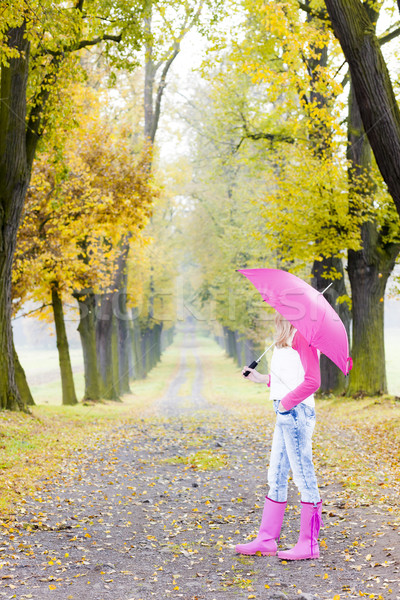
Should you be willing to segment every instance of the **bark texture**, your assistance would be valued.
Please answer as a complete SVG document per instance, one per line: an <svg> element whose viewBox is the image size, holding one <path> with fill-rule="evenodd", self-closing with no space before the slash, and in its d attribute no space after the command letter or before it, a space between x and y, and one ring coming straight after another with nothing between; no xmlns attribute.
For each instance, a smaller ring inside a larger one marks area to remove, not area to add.
<svg viewBox="0 0 400 600"><path fill-rule="evenodd" d="M349 395L375 395L387 392L384 339L384 295L388 278L394 267L395 261L400 249L400 245L385 241L387 232L384 224L377 224L372 211L370 219L361 226L362 249L358 251L348 250L348 271L352 292L352 348L353 368L350 374ZM348 135L348 157L351 162L349 174L350 192L353 196L354 210L359 210L359 196L363 193L362 188L368 180L371 163L371 147L364 133L363 125L354 89L351 85L349 104ZM373 187L371 185L365 189L365 205L373 205Z"/></svg>
<svg viewBox="0 0 400 600"><path fill-rule="evenodd" d="M69 346L66 331L62 301L57 287L55 284L52 288L52 305L55 325L61 377L62 387L62 405L73 405L77 403L77 399L76 395L69 350Z"/></svg>
<svg viewBox="0 0 400 600"><path fill-rule="evenodd" d="M15 378L18 390L22 401L24 406L28 406L35 405L35 403L32 395L27 381L25 372L21 364L17 353L14 346L14 356L15 374Z"/></svg>
<svg viewBox="0 0 400 600"><path fill-rule="evenodd" d="M335 279L332 286L327 291L324 296L341 318L349 335L350 319L350 312L347 304L343 303L337 304L336 299L340 296L347 295L344 279L344 271L341 257L323 256L321 261L314 261L312 269L312 285L321 292L330 282L324 277L324 273L334 270L342 275L340 279ZM333 99L331 90L323 88L325 92L321 92L320 81L321 74L328 65L328 45L314 45L310 56L307 60L307 66L311 76L310 105L328 111ZM320 392L327 393L343 394L347 381L340 370L327 356L321 355L320 365L321 373L321 383ZM325 122L315 118L311 119L312 127L310 133L310 141L314 152L317 157L331 154L331 145L332 131ZM314 22L321 29L326 27L325 22L315 18L310 0L306 0L305 5L311 11L307 13L307 21Z"/></svg>
<svg viewBox="0 0 400 600"><path fill-rule="evenodd" d="M101 400L101 382L97 360L96 337L96 301L94 293L89 292L84 295L76 293L74 296L78 302L79 307L80 319L78 329L80 336L84 361L85 385L84 399L94 401Z"/></svg>
<svg viewBox="0 0 400 600"><path fill-rule="evenodd" d="M119 383L119 368L116 368L118 357L118 353L115 357L115 351L117 348L115 341L116 330L115 323L115 317L113 313L113 294L103 294L100 298L96 321L96 341L98 365L100 373L103 396L105 399L118 400L120 392Z"/></svg>
<svg viewBox="0 0 400 600"><path fill-rule="evenodd" d="M0 408L24 409L15 380L14 354L12 347L11 308L11 273L18 228L28 186L30 181L32 166L38 144L46 123L46 107L61 65L67 55L83 48L99 44L103 40L118 43L122 41L122 36L105 34L90 40L78 39L70 46L65 46L58 50L46 50L45 44L40 45L41 51L35 55L38 62L31 67L44 75L39 85L35 77L30 93L29 113L27 113L27 89L30 55L30 45L26 35L27 25L24 19L20 26L4 29L3 34L7 44L18 56L0 67L0 219ZM83 3L79 0L73 8L81 13Z"/></svg>
<svg viewBox="0 0 400 600"><path fill-rule="evenodd" d="M119 385L121 394L131 393L129 382L132 359L132 349L129 326L130 316L127 306L127 275L125 266L121 282L121 288L118 295L115 297L116 303L114 307L114 314L116 317L117 323L118 351Z"/></svg>
<svg viewBox="0 0 400 600"><path fill-rule="evenodd" d="M29 44L25 37L26 27L24 22L20 27L8 30L8 45L20 52L20 56L9 61L9 66L1 66L1 78L0 93L3 100L0 104L0 408L13 410L17 408L23 409L24 405L20 397L15 379L14 354L11 321L11 283L12 265L16 243L16 237L30 176L31 166L27 160L25 123L26 115L26 93L28 73Z"/></svg>
<svg viewBox="0 0 400 600"><path fill-rule="evenodd" d="M387 280L394 266L398 249L383 244L375 222L370 222L363 225L362 232L363 250L357 252L349 250L348 265L348 271L352 289L352 306L353 324L352 347L353 368L350 374L349 395L356 396L368 395L372 396L387 393L384 338L384 297Z"/></svg>
<svg viewBox="0 0 400 600"><path fill-rule="evenodd" d="M180 51L180 45L177 40L172 46L166 58L155 63L153 57L153 49L152 42L147 43L145 49L145 71L144 94L144 117L145 115L144 130L145 137L153 146L161 113L161 104L163 96L167 83L167 76L171 66ZM148 15L145 19L145 28L150 37L151 36L152 20L151 2L148 11ZM156 77L159 70L161 73L156 84ZM182 31L182 38L185 32L186 31Z"/></svg>
<svg viewBox="0 0 400 600"><path fill-rule="evenodd" d="M359 0L325 0L326 5L335 34L340 43L348 63L355 95L359 108L365 132L368 138L382 176L395 203L397 210L400 216L400 112L388 71L375 31L375 27L370 17L367 5Z"/></svg>
<svg viewBox="0 0 400 600"><path fill-rule="evenodd" d="M145 374L143 367L141 344L141 336L139 320L138 309L136 308L132 308L131 335L132 350L133 360L133 379L140 379L144 378Z"/></svg>
<svg viewBox="0 0 400 600"><path fill-rule="evenodd" d="M99 297L99 304L96 317L96 341L98 364L102 385L102 393L106 399L118 400L123 392L121 385L120 368L119 363L120 349L120 343L118 329L118 322L120 296L125 294L126 270L126 266L129 247L129 238L127 235L121 242L120 254L115 269L115 274L112 288L119 291L106 293ZM124 344L127 345L129 340L128 336L124 336ZM130 351L126 348L126 352Z"/></svg>

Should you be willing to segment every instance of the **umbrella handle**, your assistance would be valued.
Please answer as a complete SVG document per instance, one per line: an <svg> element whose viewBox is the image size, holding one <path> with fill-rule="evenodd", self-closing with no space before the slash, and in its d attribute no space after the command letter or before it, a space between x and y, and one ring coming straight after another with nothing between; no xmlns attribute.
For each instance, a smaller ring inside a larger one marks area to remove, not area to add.
<svg viewBox="0 0 400 600"><path fill-rule="evenodd" d="M254 360L249 366L249 368L254 369L257 367L258 363L259 362ZM246 371L242 374L247 378L250 373L250 371Z"/></svg>

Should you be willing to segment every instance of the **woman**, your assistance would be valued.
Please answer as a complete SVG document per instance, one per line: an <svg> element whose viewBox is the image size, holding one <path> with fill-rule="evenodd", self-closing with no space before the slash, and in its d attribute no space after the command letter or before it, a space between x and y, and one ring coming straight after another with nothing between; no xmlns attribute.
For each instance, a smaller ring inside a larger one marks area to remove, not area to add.
<svg viewBox="0 0 400 600"><path fill-rule="evenodd" d="M270 397L273 401L277 417L273 437L268 475L269 493L266 497L260 528L256 539L249 543L236 545L236 552L248 555L253 555L259 552L263 555L277 555L277 545L275 540L279 537L287 501L288 474L291 468L294 481L301 493L301 512L300 535L297 543L292 549L278 552L278 557L287 560L299 560L319 557L318 535L321 524L322 504L319 493L312 458L312 436L315 424L315 406L313 394L317 391L320 385L319 357L316 349L311 347L299 331L277 312L275 318L276 331L275 337L275 347L271 362L271 374L263 375L248 367L244 367L243 372L250 371L247 379L254 382L267 384L270 388Z"/></svg>

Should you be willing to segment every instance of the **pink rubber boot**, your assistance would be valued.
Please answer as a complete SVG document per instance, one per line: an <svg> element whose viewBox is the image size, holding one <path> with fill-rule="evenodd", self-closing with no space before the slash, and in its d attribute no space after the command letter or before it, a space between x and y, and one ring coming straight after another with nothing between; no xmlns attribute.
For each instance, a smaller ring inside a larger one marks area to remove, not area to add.
<svg viewBox="0 0 400 600"><path fill-rule="evenodd" d="M270 555L276 555L277 551L277 545L275 539L279 538L284 514L287 502L277 502L266 497L262 517L260 528L256 539L246 544L238 544L235 549L237 553L248 555L254 555L259 551L263 556Z"/></svg>
<svg viewBox="0 0 400 600"><path fill-rule="evenodd" d="M284 551L279 551L278 558L286 560L301 560L315 558L319 558L318 534L321 526L323 526L322 519L322 500L315 505L312 503L301 502L301 512L300 535L297 543L292 549Z"/></svg>

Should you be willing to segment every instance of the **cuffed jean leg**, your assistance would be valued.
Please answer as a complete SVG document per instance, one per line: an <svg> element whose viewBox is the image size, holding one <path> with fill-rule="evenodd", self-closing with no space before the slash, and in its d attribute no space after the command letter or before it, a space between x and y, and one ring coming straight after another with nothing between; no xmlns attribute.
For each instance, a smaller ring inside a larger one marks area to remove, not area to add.
<svg viewBox="0 0 400 600"><path fill-rule="evenodd" d="M270 463L268 471L268 479L269 489L268 498L277 502L285 502L287 498L288 479L290 468L290 464L286 448L282 427L279 426L277 421L274 431L270 459Z"/></svg>
<svg viewBox="0 0 400 600"><path fill-rule="evenodd" d="M313 461L312 454L312 436L315 424L315 410L309 406L300 404L284 414L277 413L277 421L280 425L285 442L285 445L294 481L300 492L302 502L318 503L320 499Z"/></svg>

